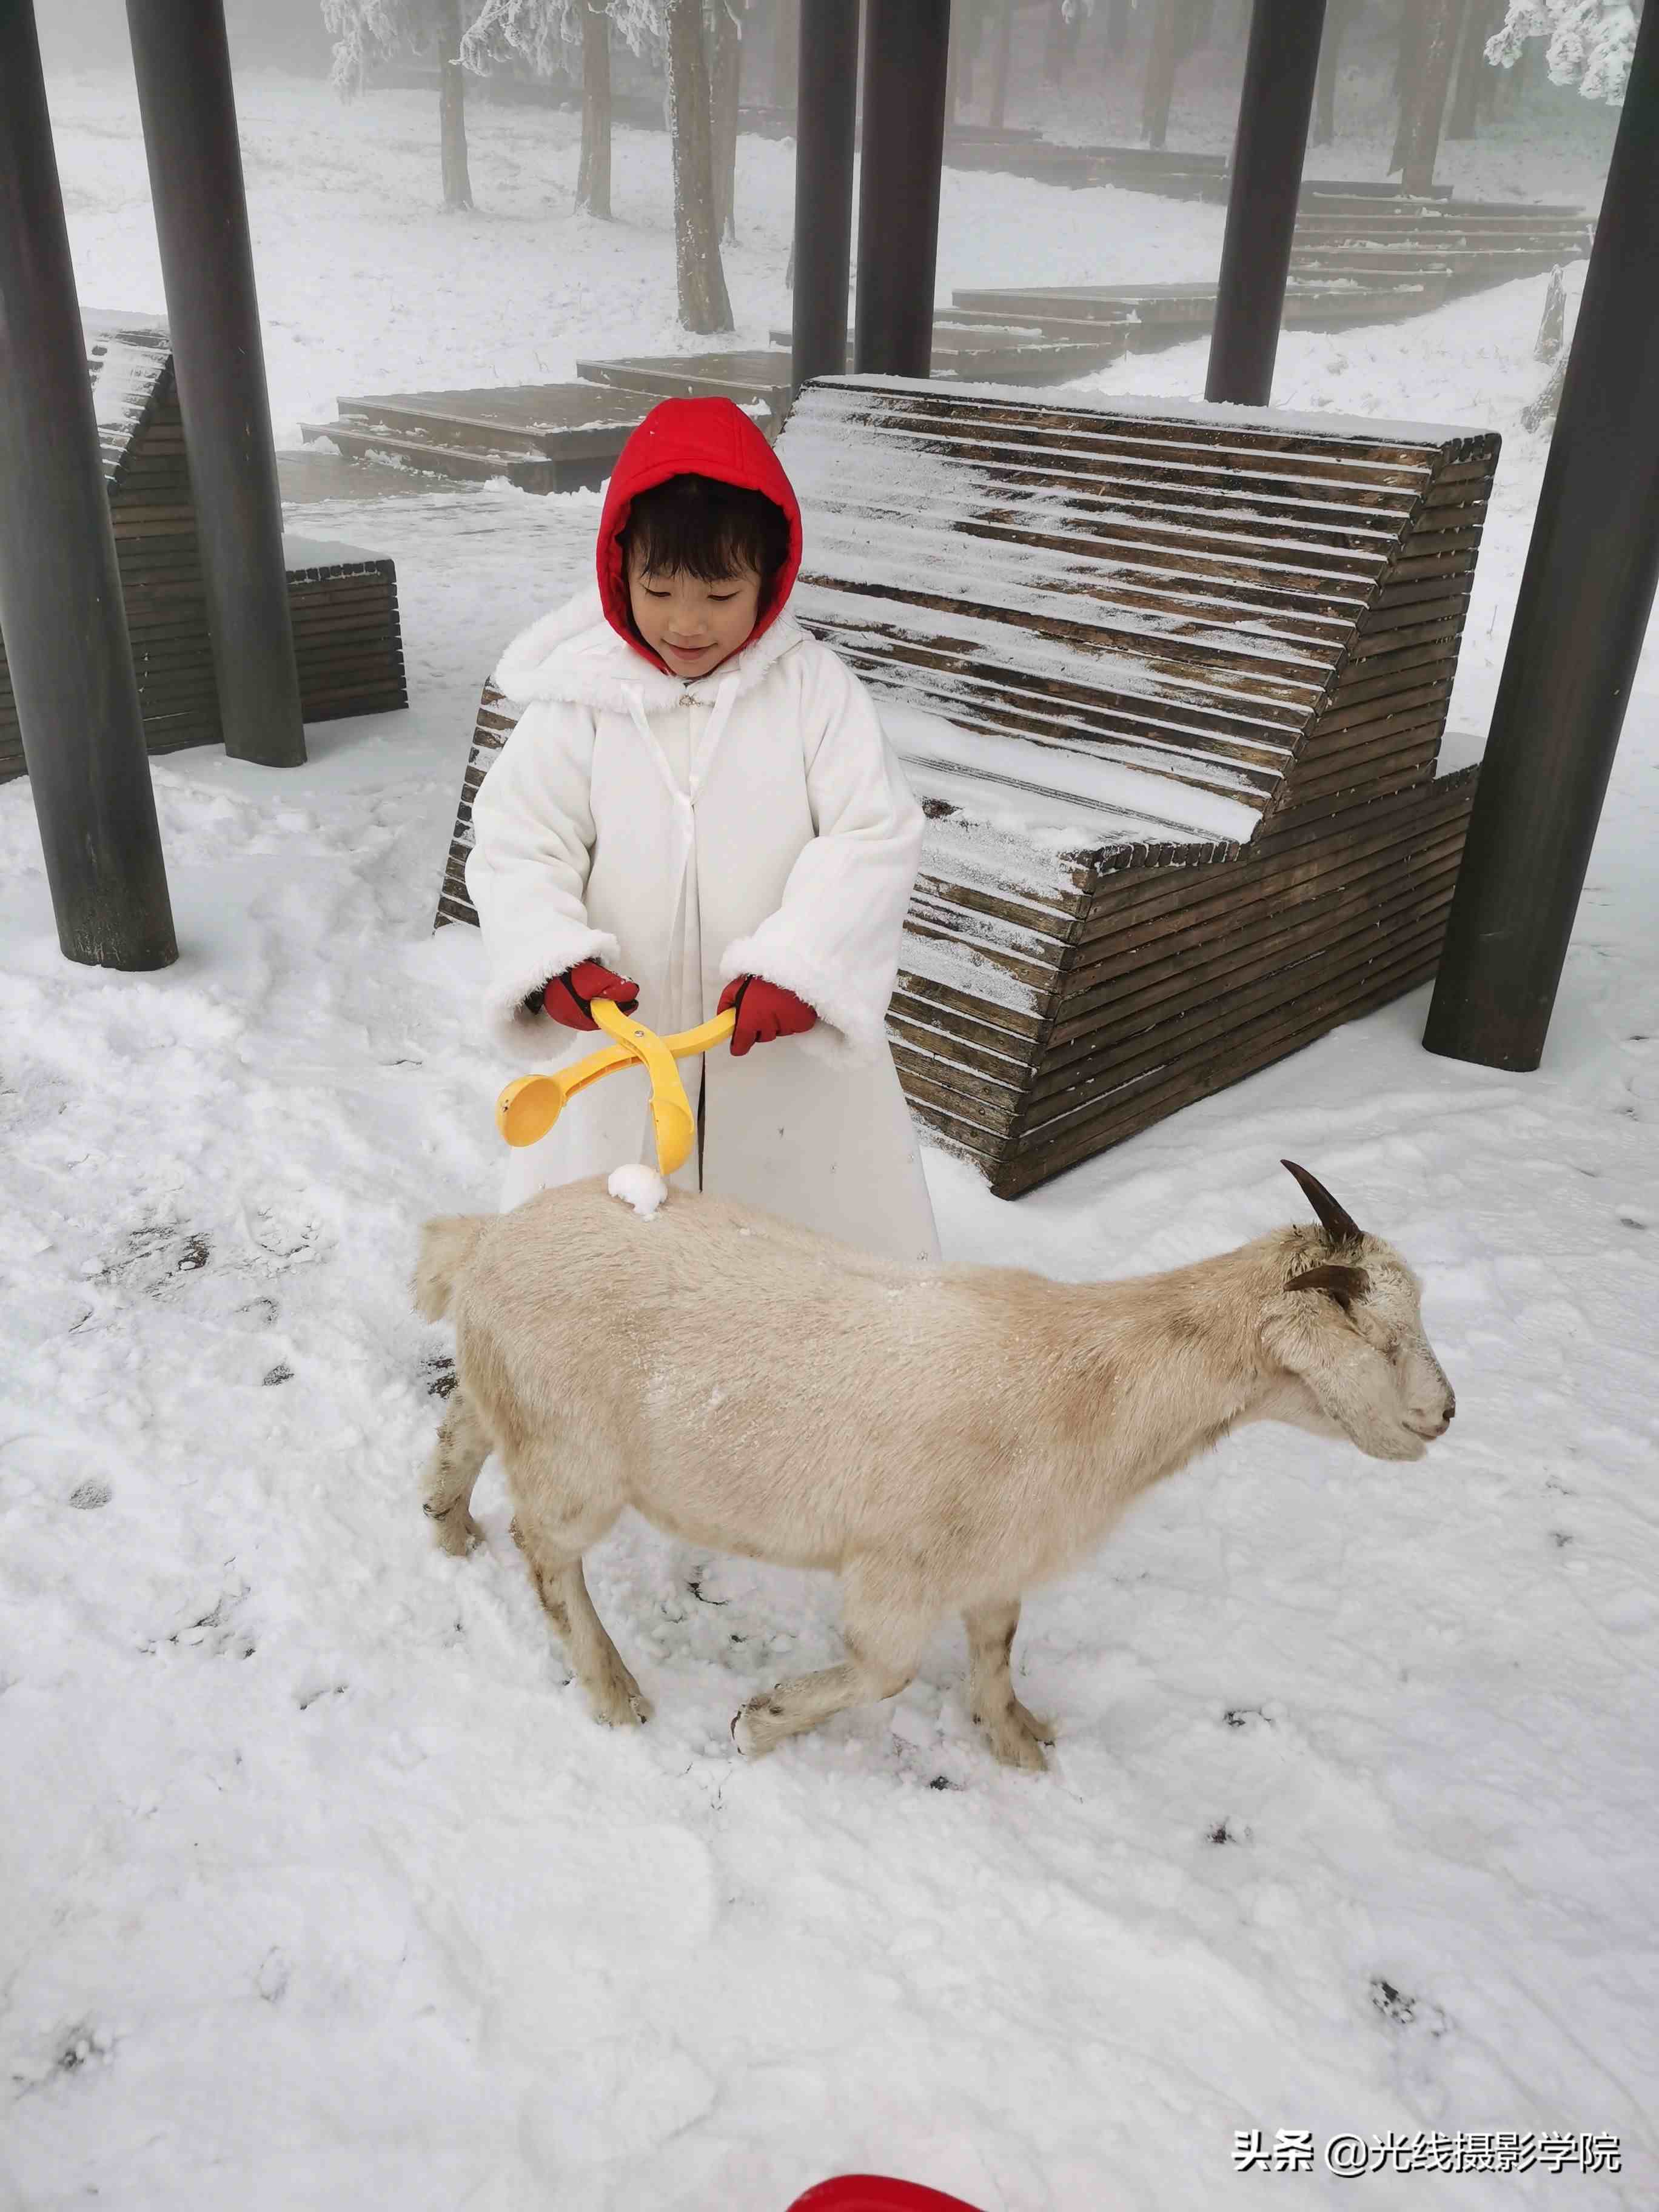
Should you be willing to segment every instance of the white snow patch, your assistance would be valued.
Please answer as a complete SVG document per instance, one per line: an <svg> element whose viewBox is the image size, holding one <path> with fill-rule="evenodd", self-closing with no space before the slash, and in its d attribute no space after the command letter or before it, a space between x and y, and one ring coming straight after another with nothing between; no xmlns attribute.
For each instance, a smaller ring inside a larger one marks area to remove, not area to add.
<svg viewBox="0 0 1659 2212"><path fill-rule="evenodd" d="M610 1194L632 1206L640 1218L650 1220L668 1199L668 1185L658 1171L644 1164L635 1163L620 1165L609 1177L607 1187Z"/></svg>

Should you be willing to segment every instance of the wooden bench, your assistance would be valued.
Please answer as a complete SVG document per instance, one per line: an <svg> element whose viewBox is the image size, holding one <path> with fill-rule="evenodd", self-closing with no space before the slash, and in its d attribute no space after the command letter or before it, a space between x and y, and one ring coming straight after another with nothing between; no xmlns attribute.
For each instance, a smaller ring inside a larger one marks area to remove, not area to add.
<svg viewBox="0 0 1659 2212"><path fill-rule="evenodd" d="M929 820L888 1029L910 1103L942 1143L980 1164L998 1195L1013 1196L1412 988L1433 973L1473 794L1474 769L1438 773L1442 733L1498 442L1494 434L1121 400L1057 404L1006 390L852 378L819 381L802 392L778 444L806 514L806 562L793 606L871 685ZM513 724L513 709L485 688L437 919L473 921L463 876L473 793Z"/></svg>
<svg viewBox="0 0 1659 2212"><path fill-rule="evenodd" d="M126 616L148 748L155 755L223 739L208 629L195 514L168 337L164 325L154 317L90 313L84 317L87 352ZM307 722L407 705L393 562L349 545L284 540L303 714ZM26 772L18 718L0 638L0 781Z"/></svg>

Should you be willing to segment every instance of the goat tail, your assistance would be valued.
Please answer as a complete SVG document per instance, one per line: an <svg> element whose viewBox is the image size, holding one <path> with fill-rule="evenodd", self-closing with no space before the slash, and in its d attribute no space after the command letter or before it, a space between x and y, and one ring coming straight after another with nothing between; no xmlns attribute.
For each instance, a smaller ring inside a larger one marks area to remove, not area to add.
<svg viewBox="0 0 1659 2212"><path fill-rule="evenodd" d="M422 1226L420 1249L413 1280L413 1300L416 1313L429 1322L441 1319L448 1312L456 1277L471 1257L485 1229L498 1217L482 1215L459 1215L429 1218Z"/></svg>

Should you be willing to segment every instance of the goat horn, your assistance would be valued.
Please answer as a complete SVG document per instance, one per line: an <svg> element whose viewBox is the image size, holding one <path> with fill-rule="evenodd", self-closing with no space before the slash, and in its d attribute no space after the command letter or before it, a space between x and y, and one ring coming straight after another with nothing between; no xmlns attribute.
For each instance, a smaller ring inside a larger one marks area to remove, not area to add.
<svg viewBox="0 0 1659 2212"><path fill-rule="evenodd" d="M1342 1206L1332 1195L1315 1176L1297 1164L1285 1158L1280 1164L1294 1176L1313 1207L1332 1244L1359 1239L1364 1233Z"/></svg>

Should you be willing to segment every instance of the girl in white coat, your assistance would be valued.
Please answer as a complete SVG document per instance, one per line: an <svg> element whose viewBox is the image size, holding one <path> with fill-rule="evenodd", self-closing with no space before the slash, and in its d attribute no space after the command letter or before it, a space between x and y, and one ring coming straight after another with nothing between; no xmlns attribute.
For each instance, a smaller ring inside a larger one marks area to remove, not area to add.
<svg viewBox="0 0 1659 2212"><path fill-rule="evenodd" d="M484 935L491 1024L530 1064L560 1065L592 1048L589 1000L610 996L661 1034L691 1028L735 1003L732 1044L681 1066L699 1115L699 1146L677 1181L749 1203L884 1257L933 1260L939 1249L916 1139L883 1030L921 847L921 816L861 684L784 609L801 558L799 507L769 445L743 412L726 400L669 400L653 410L626 446L610 483L597 544L599 589L548 615L509 646L494 680L524 712L476 798L467 883ZM510 1206L542 1188L654 1158L643 1073L623 1069L578 1097L540 1144L513 1155L504 1196Z"/></svg>

